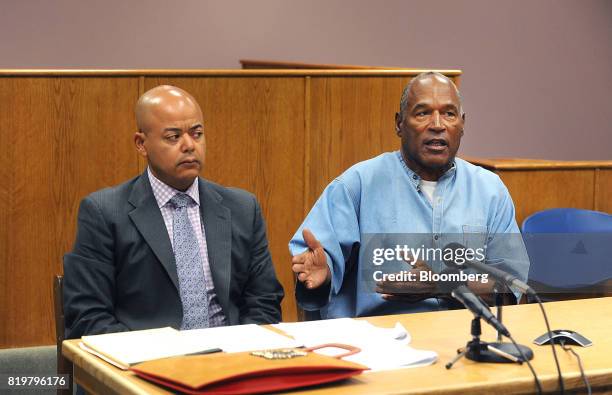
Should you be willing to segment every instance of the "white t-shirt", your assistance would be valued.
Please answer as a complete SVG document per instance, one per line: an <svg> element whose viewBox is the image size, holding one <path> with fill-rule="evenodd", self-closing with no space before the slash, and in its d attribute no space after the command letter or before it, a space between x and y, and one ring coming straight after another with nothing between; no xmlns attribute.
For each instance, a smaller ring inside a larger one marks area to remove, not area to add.
<svg viewBox="0 0 612 395"><path fill-rule="evenodd" d="M421 189L427 198L429 202L433 204L433 196L437 185L437 181L432 181L420 180L420 185Z"/></svg>

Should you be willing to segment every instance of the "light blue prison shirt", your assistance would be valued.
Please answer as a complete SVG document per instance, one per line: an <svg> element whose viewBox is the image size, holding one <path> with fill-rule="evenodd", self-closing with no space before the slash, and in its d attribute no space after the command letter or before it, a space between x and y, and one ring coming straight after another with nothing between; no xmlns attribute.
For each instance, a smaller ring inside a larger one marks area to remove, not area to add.
<svg viewBox="0 0 612 395"><path fill-rule="evenodd" d="M440 177L431 204L421 190L419 176L406 166L400 151L386 153L354 165L329 184L289 243L292 256L304 252L307 248L302 236L303 227L310 229L323 246L332 275L331 285L308 291L299 281L296 287L296 297L300 306L306 310L320 310L322 318L352 317L438 310L447 308L445 301L433 298L416 303L386 301L374 291L373 271L384 268L386 272L398 272L392 268L409 270L410 266L404 262L386 262L379 266L373 265L372 252L375 247L392 248L408 239L412 245L443 249L449 242L458 242L469 248L483 248L486 253L485 263L490 264L526 280L529 267L529 260L515 218L515 210L507 189L498 176L491 172L456 157L452 167ZM445 268L443 261L425 261L437 274Z"/></svg>

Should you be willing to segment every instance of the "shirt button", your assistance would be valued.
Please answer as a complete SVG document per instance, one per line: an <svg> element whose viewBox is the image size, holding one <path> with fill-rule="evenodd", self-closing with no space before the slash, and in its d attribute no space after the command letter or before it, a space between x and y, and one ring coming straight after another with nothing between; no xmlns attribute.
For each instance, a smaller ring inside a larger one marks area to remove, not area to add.
<svg viewBox="0 0 612 395"><path fill-rule="evenodd" d="M417 180L416 179L418 178L417 175L413 175L413 179Z"/></svg>
<svg viewBox="0 0 612 395"><path fill-rule="evenodd" d="M438 240L439 236L438 235L434 235L434 239L437 240Z"/></svg>

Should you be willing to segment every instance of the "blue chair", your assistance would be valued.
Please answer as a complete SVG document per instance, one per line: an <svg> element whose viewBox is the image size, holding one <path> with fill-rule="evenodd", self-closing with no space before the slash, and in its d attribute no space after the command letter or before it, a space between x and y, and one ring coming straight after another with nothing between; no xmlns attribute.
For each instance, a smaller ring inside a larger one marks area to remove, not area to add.
<svg viewBox="0 0 612 395"><path fill-rule="evenodd" d="M602 296L610 292L608 283L612 283L612 235L612 215L595 211L570 208L556 208L538 212L526 218L522 225L523 236L531 264L528 279L531 286L546 299L568 299L577 297Z"/></svg>
<svg viewBox="0 0 612 395"><path fill-rule="evenodd" d="M582 209L568 208L554 208L534 213L523 221L522 228L522 233L612 233L612 215L601 212Z"/></svg>

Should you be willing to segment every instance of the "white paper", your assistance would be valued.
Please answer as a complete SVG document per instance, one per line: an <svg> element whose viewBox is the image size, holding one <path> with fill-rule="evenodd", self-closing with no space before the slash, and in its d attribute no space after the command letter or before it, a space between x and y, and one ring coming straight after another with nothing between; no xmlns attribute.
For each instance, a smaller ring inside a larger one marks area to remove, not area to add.
<svg viewBox="0 0 612 395"><path fill-rule="evenodd" d="M119 365L124 369L135 363L156 359L205 351L211 349L218 348L214 343L201 341L197 344L191 344L181 337L180 332L170 327L164 328L126 332L122 332L98 335L83 336L82 341L87 348L91 349L98 354L103 354L105 360L111 359L115 365Z"/></svg>
<svg viewBox="0 0 612 395"><path fill-rule="evenodd" d="M426 365L433 363L437 360L437 353L433 351L418 350L409 346L411 338L407 330L398 322L393 328L383 328L377 327L364 320L357 320L346 318L325 320L294 323L281 323L273 326L292 336L299 342L309 347L330 343L340 343L359 347L361 352L343 359L366 365L373 371L393 369ZM337 349L324 349L316 352L327 355L338 355L344 351Z"/></svg>
<svg viewBox="0 0 612 395"><path fill-rule="evenodd" d="M247 325L241 325L181 331L181 337L190 344L195 345L202 343L205 345L211 343L226 352L239 352L260 350L267 349L292 348L298 347L302 345L293 339L252 323Z"/></svg>

